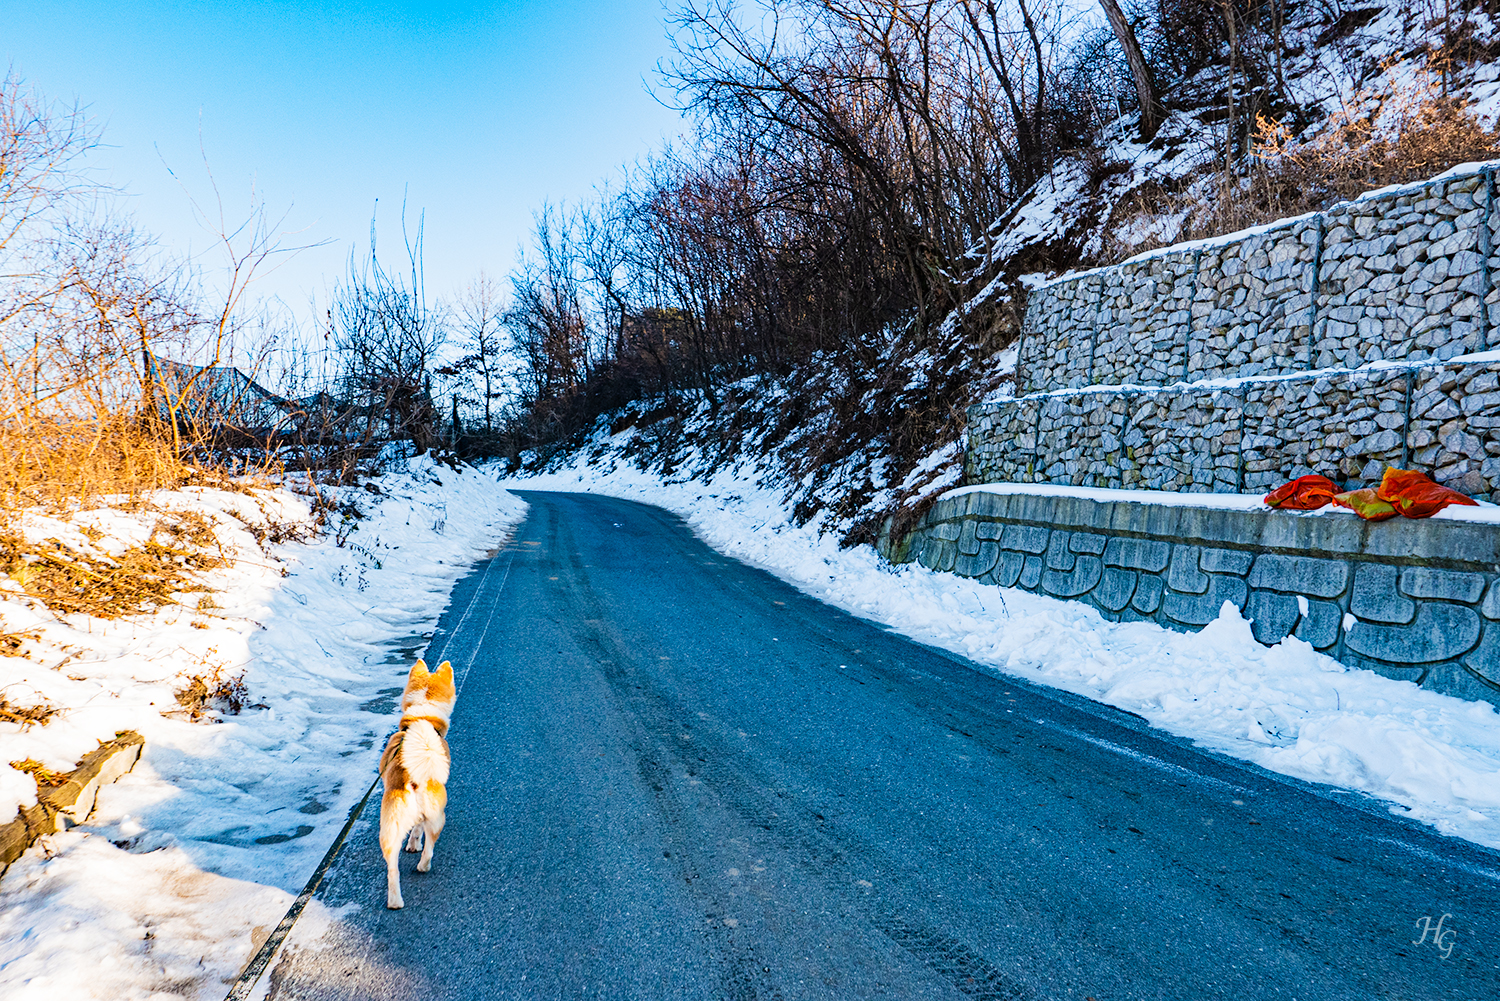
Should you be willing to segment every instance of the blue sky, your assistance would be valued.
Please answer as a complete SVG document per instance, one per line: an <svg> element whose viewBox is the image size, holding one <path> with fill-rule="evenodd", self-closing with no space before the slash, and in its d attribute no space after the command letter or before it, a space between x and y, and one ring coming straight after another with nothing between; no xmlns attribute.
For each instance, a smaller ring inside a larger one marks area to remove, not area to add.
<svg viewBox="0 0 1500 1001"><path fill-rule="evenodd" d="M301 254L258 283L259 292L279 295L305 315L307 297L340 273L351 247L363 248L377 197L382 247L394 246L403 190L412 216L425 208L428 290L445 295L482 269L503 276L543 199L574 200L681 128L681 118L646 93L658 60L669 55L660 0L464 3L223 0L0 0L0 54L22 78L51 98L83 103L103 128L106 147L89 156L99 179L131 193L122 203L170 249L203 251L215 238L194 219L189 196L213 205L201 146L230 216L243 218L254 190L289 232L286 243L332 242Z"/></svg>

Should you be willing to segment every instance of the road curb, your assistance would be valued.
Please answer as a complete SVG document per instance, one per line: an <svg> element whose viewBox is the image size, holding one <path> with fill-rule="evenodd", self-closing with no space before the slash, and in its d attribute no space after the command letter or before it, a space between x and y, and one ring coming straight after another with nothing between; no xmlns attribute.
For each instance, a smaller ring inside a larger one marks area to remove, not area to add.
<svg viewBox="0 0 1500 1001"><path fill-rule="evenodd" d="M354 825L380 780L378 774L361 799L352 807L344 825L317 868L277 926L242 969L226 996L226 1001L245 1001L270 964L276 953L336 860Z"/></svg>

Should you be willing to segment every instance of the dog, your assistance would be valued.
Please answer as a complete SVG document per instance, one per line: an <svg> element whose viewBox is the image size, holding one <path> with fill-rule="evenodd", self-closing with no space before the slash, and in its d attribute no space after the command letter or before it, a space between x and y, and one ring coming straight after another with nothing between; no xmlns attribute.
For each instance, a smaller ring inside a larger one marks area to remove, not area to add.
<svg viewBox="0 0 1500 1001"><path fill-rule="evenodd" d="M385 787L381 806L380 847L388 868L387 905L391 910L404 908L398 872L399 848L402 838L408 836L406 852L422 852L416 871L429 872L435 844L444 827L450 759L446 736L456 697L453 666L445 660L435 672L429 672L424 660L418 660L410 671L401 702L401 717L397 732L391 736L383 752L379 769Z"/></svg>

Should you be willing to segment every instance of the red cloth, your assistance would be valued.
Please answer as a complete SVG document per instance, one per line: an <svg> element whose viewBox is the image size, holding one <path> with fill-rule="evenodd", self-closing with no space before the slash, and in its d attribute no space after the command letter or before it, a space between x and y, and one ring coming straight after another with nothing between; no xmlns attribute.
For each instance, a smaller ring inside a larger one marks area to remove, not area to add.
<svg viewBox="0 0 1500 1001"><path fill-rule="evenodd" d="M1298 510L1311 510L1323 507L1333 501L1338 488L1329 478L1316 474L1309 474L1298 478L1275 489L1264 498L1266 504L1274 508Z"/></svg>
<svg viewBox="0 0 1500 1001"><path fill-rule="evenodd" d="M1428 518L1450 504L1478 506L1474 500L1456 491L1438 484L1419 471L1387 468L1376 494L1378 500L1388 503L1402 516L1410 518Z"/></svg>

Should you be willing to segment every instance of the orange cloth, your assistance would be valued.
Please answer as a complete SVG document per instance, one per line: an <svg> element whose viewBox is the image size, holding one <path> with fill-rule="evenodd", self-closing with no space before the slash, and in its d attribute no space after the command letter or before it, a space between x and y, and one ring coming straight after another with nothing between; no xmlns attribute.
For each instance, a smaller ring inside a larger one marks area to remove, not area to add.
<svg viewBox="0 0 1500 1001"><path fill-rule="evenodd" d="M1333 497L1333 503L1352 510L1363 519L1371 521L1380 521L1397 516L1398 512L1393 505L1378 498L1376 488L1365 488L1338 494Z"/></svg>
<svg viewBox="0 0 1500 1001"><path fill-rule="evenodd" d="M1316 474L1309 474L1298 478L1275 489L1264 498L1266 504L1274 508L1300 510L1311 510L1323 507L1333 501L1338 488L1329 478Z"/></svg>
<svg viewBox="0 0 1500 1001"><path fill-rule="evenodd" d="M1450 504L1478 506L1474 500L1452 489L1439 485L1419 471L1387 468L1376 494L1377 499L1392 505L1399 514L1409 518L1422 518L1429 517Z"/></svg>

